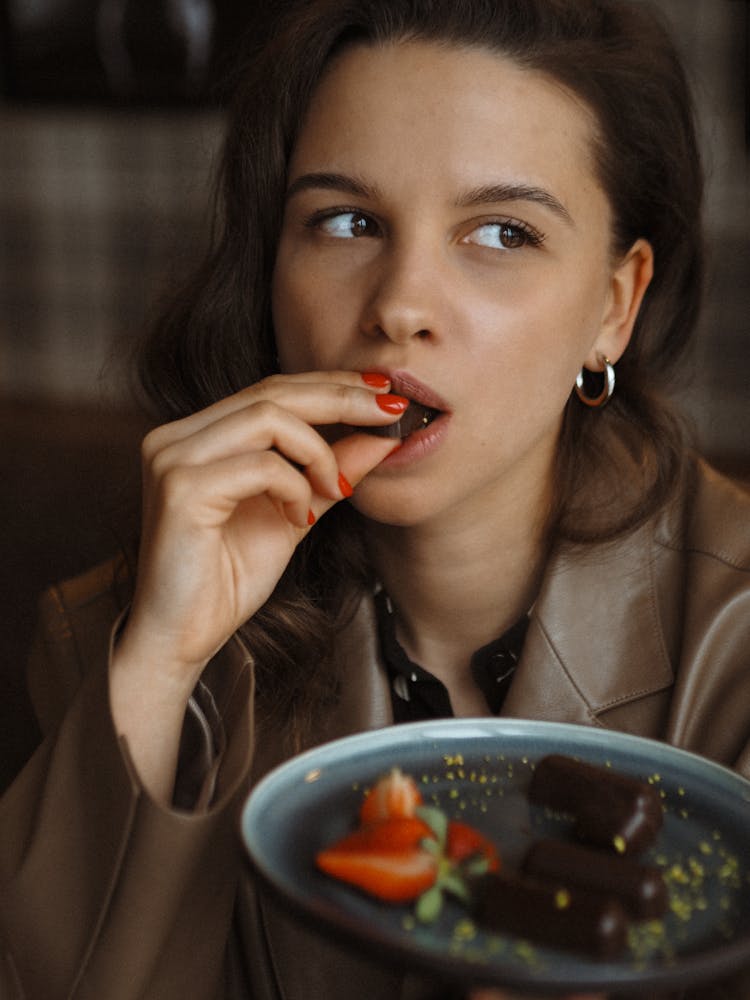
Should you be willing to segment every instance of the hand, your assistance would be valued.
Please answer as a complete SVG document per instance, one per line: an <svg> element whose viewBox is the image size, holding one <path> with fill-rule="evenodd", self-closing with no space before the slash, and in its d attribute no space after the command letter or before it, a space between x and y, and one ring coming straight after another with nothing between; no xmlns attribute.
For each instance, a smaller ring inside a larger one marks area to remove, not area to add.
<svg viewBox="0 0 750 1000"><path fill-rule="evenodd" d="M173 756L185 705L205 664L244 621L248 620L268 599L301 539L310 530L310 511L316 519L348 493L347 482L354 486L398 445L394 439L354 433L330 445L315 428L323 424L382 425L395 421L400 413L387 414L375 400L389 388L368 386L357 372L325 372L271 377L184 419L160 427L148 434L142 446L144 491L142 539L136 588L131 611L112 664L111 696L117 727L128 735L138 769L154 770L148 759L165 756L167 743ZM146 754L133 749L133 744L152 747Z"/></svg>

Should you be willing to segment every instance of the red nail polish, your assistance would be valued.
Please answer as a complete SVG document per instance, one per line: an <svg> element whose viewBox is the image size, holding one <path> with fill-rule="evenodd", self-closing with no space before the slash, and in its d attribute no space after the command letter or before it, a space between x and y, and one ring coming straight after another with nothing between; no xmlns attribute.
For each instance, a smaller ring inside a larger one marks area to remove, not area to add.
<svg viewBox="0 0 750 1000"><path fill-rule="evenodd" d="M342 473L339 473L338 484L343 497L347 498L352 496L354 491L351 485Z"/></svg>
<svg viewBox="0 0 750 1000"><path fill-rule="evenodd" d="M312 510L310 509L307 516L307 522L309 526L313 526L316 522L316 518Z"/></svg>
<svg viewBox="0 0 750 1000"><path fill-rule="evenodd" d="M361 374L362 380L368 385L374 388L386 388L390 383L390 379L386 376L377 372L367 372Z"/></svg>
<svg viewBox="0 0 750 1000"><path fill-rule="evenodd" d="M390 414L399 414L403 413L409 404L409 400L401 396L389 394L381 395L375 397L377 405L383 410Z"/></svg>

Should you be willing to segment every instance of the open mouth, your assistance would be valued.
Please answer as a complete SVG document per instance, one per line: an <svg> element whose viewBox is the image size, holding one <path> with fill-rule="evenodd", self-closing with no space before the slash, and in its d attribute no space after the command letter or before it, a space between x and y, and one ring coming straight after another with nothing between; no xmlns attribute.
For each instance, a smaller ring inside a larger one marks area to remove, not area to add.
<svg viewBox="0 0 750 1000"><path fill-rule="evenodd" d="M362 427L358 429L377 436L403 439L415 432L428 426L440 415L441 411L436 409L430 408L411 400L409 406L402 417L395 423L384 426L378 426Z"/></svg>

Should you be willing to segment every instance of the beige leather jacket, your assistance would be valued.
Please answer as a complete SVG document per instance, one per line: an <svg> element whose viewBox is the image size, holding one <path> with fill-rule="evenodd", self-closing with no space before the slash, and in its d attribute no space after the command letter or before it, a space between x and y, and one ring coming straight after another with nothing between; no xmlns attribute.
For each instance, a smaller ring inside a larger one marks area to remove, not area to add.
<svg viewBox="0 0 750 1000"><path fill-rule="evenodd" d="M46 739L0 802L0 997L30 1000L317 1000L418 998L428 995L420 982L344 951L287 918L253 880L244 860L237 829L239 809L254 780L292 752L283 733L267 731L253 717L253 663L239 640L232 640L207 668L186 719L181 784L194 803L191 811L161 809L144 793L124 743L114 731L109 710L106 665L113 626L127 602L131 583L121 558L48 592L43 601L43 626L30 666L30 688ZM750 775L750 495L702 467L695 489L637 532L608 545L555 555L550 561L530 623L523 655L504 708L504 715L578 723L654 737L703 754ZM320 725L313 742L390 724L390 697L377 649L371 601L366 598L336 648L349 678L339 705ZM748 1000L748 982L697 994Z"/></svg>

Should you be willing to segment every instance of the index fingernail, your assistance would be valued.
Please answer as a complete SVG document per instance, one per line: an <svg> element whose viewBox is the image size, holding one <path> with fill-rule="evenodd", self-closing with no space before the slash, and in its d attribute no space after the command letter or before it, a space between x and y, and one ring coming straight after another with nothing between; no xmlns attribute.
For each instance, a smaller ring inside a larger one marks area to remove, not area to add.
<svg viewBox="0 0 750 1000"><path fill-rule="evenodd" d="M374 388L386 388L390 383L390 379L386 376L377 372L366 372L361 374L362 380L368 385Z"/></svg>
<svg viewBox="0 0 750 1000"><path fill-rule="evenodd" d="M391 394L374 397L378 407L389 414L401 414L405 411L409 404L409 400L405 397Z"/></svg>

